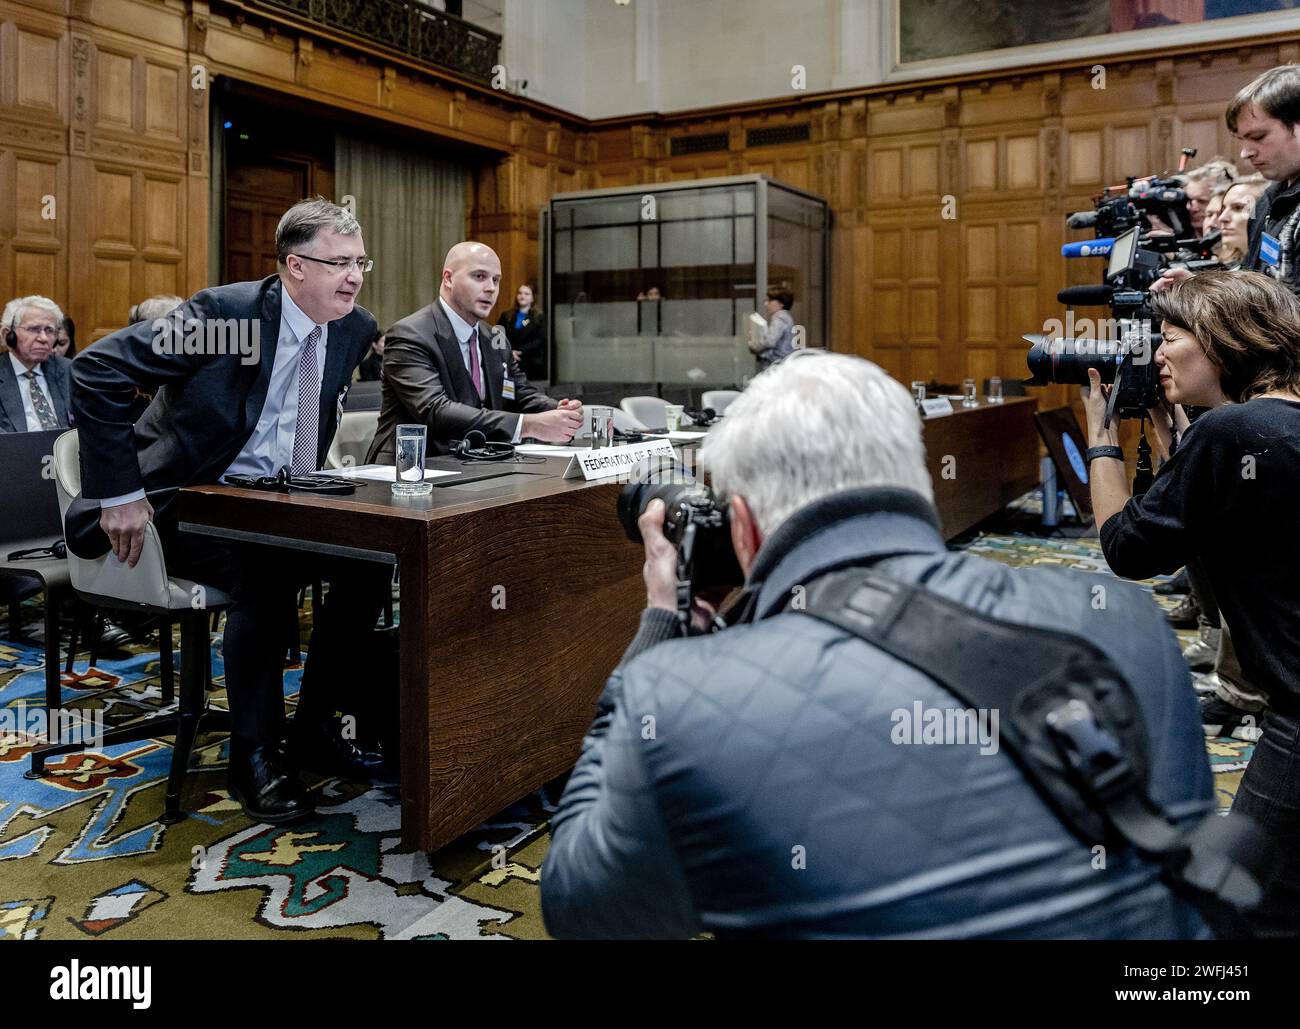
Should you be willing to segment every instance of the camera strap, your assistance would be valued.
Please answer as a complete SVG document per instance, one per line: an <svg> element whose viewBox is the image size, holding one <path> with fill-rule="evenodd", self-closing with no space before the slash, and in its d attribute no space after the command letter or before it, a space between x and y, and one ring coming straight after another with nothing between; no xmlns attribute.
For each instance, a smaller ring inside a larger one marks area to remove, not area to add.
<svg viewBox="0 0 1300 1029"><path fill-rule="evenodd" d="M838 627L927 675L969 708L999 712L999 742L1065 826L1086 846L1120 842L1162 865L1172 886L1185 889L1212 924L1241 930L1235 916L1258 905L1273 849L1268 837L1245 816L1209 814L1188 829L1178 824L1148 796L1149 750L1145 721L1128 682L1105 654L1087 640L1061 631L1004 621L976 611L922 587L900 582L873 568L854 567L829 573L808 586L802 612Z"/></svg>

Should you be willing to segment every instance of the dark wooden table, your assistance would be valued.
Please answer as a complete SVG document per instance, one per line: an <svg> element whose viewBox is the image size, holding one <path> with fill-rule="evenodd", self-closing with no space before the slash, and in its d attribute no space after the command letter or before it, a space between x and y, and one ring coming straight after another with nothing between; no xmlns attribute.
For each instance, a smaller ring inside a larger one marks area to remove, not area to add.
<svg viewBox="0 0 1300 1029"><path fill-rule="evenodd" d="M400 565L402 835L406 844L434 851L572 766L604 683L636 630L644 601L641 548L627 541L615 513L619 484L563 480L567 456L521 465L463 464L453 458L432 458L427 467L458 471L456 479L436 479L431 497L394 498L388 483L361 481L352 497L289 495L217 486L186 488L180 496L181 525L186 531ZM1036 400L1010 397L1007 401L926 420L925 439L935 495L946 538L952 538L1037 485L1039 445L1032 417Z"/></svg>
<svg viewBox="0 0 1300 1029"><path fill-rule="evenodd" d="M1008 397L1000 404L991 404L982 398L976 408L962 408L960 399L953 400L953 413L924 419L924 438L936 505L946 540L954 538L1039 485L1042 444L1033 419L1038 399L1029 397Z"/></svg>
<svg viewBox="0 0 1300 1029"><path fill-rule="evenodd" d="M961 408L959 400L953 400L954 413L925 419L924 439L935 498L945 538L952 539L1039 485L1041 442L1033 418L1038 399L1027 397L1007 397L1002 404L990 404L981 398L979 408Z"/></svg>
<svg viewBox="0 0 1300 1029"><path fill-rule="evenodd" d="M180 495L182 529L400 565L402 589L400 618L402 825L403 842L430 851L443 846L573 765L605 681L635 632L644 602L642 549L627 540L615 514L619 486L562 479L568 458L549 458L540 464L509 465L509 476L464 481L505 470L502 465L462 465L454 458L433 458L427 467L465 472L465 478L437 480L430 498L393 498L388 482L361 482L352 497L287 495L217 486L189 488Z"/></svg>

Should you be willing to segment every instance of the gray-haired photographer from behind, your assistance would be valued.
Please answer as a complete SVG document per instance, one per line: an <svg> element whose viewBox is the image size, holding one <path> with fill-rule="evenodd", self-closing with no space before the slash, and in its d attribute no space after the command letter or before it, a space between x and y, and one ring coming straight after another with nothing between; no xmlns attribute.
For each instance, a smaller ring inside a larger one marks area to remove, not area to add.
<svg viewBox="0 0 1300 1029"><path fill-rule="evenodd" d="M701 458L730 517L717 545L734 549L745 587L721 631L680 638L676 547L664 537L662 500L649 501L637 524L645 543L647 604L638 633L599 699L596 715L552 823L553 837L541 874L546 928L558 937L688 937L703 931L731 937L1192 937L1210 933L1198 903L1162 875L1162 861L1129 846L1104 817L1041 768L1031 783L1024 759L1028 733L1048 750L1089 749L1088 692L1064 696L1069 676L1034 673L1068 650L1129 700L1131 738L1120 749L1149 807L1163 812L1165 827L1202 825L1215 807L1196 701L1173 635L1150 597L1127 583L1060 569L1016 569L969 554L947 552L933 501L920 420L907 390L873 363L846 355L804 350L757 376L704 443ZM1044 719L1021 725L1013 706L992 707L960 697L996 681L1015 693L1031 681L1059 694ZM880 623L846 622L860 596L895 597L876 606L912 635L910 644Z"/></svg>

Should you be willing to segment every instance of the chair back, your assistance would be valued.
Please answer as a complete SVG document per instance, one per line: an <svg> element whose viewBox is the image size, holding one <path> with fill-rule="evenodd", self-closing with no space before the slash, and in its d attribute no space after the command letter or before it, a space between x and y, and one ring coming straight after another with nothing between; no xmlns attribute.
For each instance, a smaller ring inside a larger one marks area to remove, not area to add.
<svg viewBox="0 0 1300 1029"><path fill-rule="evenodd" d="M344 412L350 412L379 411L382 403L382 382L373 380L356 381L351 384L344 402Z"/></svg>
<svg viewBox="0 0 1300 1029"><path fill-rule="evenodd" d="M645 427L663 429L666 424L666 418L665 409L668 403L664 399L654 396L632 396L622 398L620 406L623 411Z"/></svg>
<svg viewBox="0 0 1300 1029"><path fill-rule="evenodd" d="M150 522L146 528L141 558L134 569L117 560L111 551L100 558L85 559L68 552L69 571L73 588L81 592L147 606L165 608L174 607L161 541L154 525ZM53 451L53 465L60 515L65 517L73 499L81 493L78 431L70 430L62 433L55 441Z"/></svg>
<svg viewBox="0 0 1300 1029"><path fill-rule="evenodd" d="M52 543L64 535L55 483L51 471L51 457L55 441L66 429L54 429L34 432L1 433L0 438L0 503L0 547L9 543L43 541L41 545Z"/></svg>
<svg viewBox="0 0 1300 1029"><path fill-rule="evenodd" d="M362 464L376 433L379 419L379 410L344 410L326 458L326 467L332 469Z"/></svg>
<svg viewBox="0 0 1300 1029"><path fill-rule="evenodd" d="M733 390L707 390L702 394L701 404L702 408L711 408L717 416L722 416L733 401L741 395L741 391Z"/></svg>

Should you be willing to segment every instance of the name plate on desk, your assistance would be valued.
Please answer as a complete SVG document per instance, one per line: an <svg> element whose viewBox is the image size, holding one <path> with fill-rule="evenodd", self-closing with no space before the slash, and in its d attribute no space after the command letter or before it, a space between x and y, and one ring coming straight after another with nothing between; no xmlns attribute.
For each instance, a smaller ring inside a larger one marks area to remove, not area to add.
<svg viewBox="0 0 1300 1029"><path fill-rule="evenodd" d="M652 455L662 455L671 460L675 455L671 441L662 439L621 446L589 450L572 456L564 474L564 478L583 478L588 481L627 475L642 460Z"/></svg>
<svg viewBox="0 0 1300 1029"><path fill-rule="evenodd" d="M923 413L926 418L954 413L951 401L946 397L925 399L921 403Z"/></svg>

